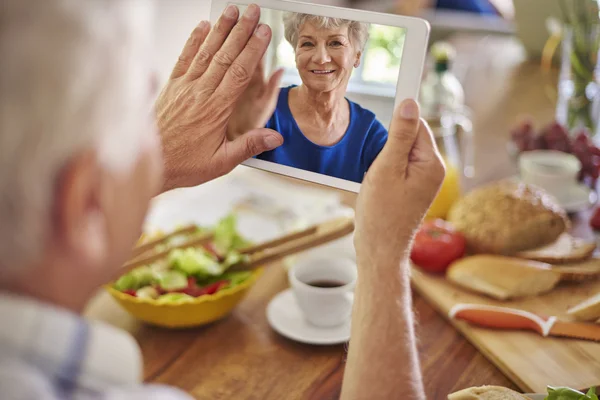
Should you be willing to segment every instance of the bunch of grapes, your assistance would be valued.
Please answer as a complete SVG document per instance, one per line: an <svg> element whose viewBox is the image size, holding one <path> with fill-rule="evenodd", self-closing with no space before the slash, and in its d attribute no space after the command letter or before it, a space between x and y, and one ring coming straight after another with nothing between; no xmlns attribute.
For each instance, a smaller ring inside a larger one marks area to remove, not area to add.
<svg viewBox="0 0 600 400"><path fill-rule="evenodd" d="M520 152L535 150L552 150L564 152L575 155L580 161L582 166L579 176L579 180L595 187L597 179L600 175L600 149L594 146L585 130L581 131L571 139L566 128L557 122L553 122L546 126L536 133L533 124L530 120L524 120L511 131L511 139Z"/></svg>

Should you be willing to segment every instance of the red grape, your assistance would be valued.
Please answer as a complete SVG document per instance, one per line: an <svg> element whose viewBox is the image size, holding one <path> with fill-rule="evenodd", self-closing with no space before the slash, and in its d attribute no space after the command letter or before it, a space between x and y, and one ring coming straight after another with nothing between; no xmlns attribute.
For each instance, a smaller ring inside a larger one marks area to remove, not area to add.
<svg viewBox="0 0 600 400"><path fill-rule="evenodd" d="M579 180L583 182L589 182L595 186L596 182L600 175L600 149L594 146L585 130L581 130L574 138L570 137L567 129L556 121L544 126L536 135L534 127L530 120L524 120L515 127L511 132L511 138L520 152L535 150L552 150L564 152L575 155L580 161L582 166L579 175Z"/></svg>

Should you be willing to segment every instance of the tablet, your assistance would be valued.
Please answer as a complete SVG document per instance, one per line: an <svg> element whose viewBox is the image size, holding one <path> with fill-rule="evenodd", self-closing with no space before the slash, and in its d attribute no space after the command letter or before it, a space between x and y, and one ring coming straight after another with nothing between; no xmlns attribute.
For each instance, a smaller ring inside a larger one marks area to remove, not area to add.
<svg viewBox="0 0 600 400"><path fill-rule="evenodd" d="M283 0L212 0L211 23L215 23L228 5L237 5L241 16L249 4L257 4L261 9L261 22L269 25L274 33L263 62L266 79L276 70L284 68L276 105L268 109L258 125L278 131L285 141L279 148L261 154L244 162L248 166L299 179L358 193L364 175L385 144L393 112L397 104L407 98L417 99L425 61L430 27L426 21L418 18Z"/></svg>

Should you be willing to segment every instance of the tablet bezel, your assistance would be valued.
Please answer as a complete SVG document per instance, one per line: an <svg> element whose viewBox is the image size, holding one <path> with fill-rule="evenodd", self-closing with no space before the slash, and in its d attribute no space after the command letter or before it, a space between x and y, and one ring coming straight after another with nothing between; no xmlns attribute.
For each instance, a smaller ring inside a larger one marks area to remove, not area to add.
<svg viewBox="0 0 600 400"><path fill-rule="evenodd" d="M212 0L210 19L214 25L228 4L243 6L256 4L262 9L271 9L281 11L289 11L351 20L363 22L404 28L406 32L403 52L401 60L394 104L394 108L406 98L418 99L419 92L426 55L430 29L429 23L425 20L418 18L359 10L287 0ZM251 158L241 164L247 166L267 171L356 193L360 191L361 183L355 182L258 159ZM391 129L388 125L386 129Z"/></svg>

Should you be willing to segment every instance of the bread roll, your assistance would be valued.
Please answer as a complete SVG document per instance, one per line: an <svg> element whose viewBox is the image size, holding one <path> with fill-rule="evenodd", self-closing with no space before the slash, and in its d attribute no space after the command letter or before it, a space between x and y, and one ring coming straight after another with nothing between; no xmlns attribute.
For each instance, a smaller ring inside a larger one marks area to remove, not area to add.
<svg viewBox="0 0 600 400"><path fill-rule="evenodd" d="M464 288L504 301L509 299L533 296L545 293L553 289L561 279L561 274L553 270L551 265L534 261L495 255L476 255L460 259L453 263L446 272L446 276L449 281Z"/></svg>
<svg viewBox="0 0 600 400"><path fill-rule="evenodd" d="M577 263L561 264L552 266L552 269L561 274L561 281L568 282L586 282L598 279L600 278L600 258L593 257L585 261Z"/></svg>
<svg viewBox="0 0 600 400"><path fill-rule="evenodd" d="M448 216L448 221L452 223L456 229L465 235L467 242L468 250L473 253L487 253L503 255L513 255L518 252L537 248L554 242L564 232L571 226L565 211L561 207L555 199L542 190L533 186L506 180L483 186L468 193L451 207Z"/></svg>
<svg viewBox="0 0 600 400"><path fill-rule="evenodd" d="M530 398L508 388L496 386L482 386L480 387L474 387L462 390L448 395L448 400L520 400L527 399L531 400Z"/></svg>
<svg viewBox="0 0 600 400"><path fill-rule="evenodd" d="M575 263L589 259L592 255L596 248L596 243L579 238L576 238L565 232L556 240L550 244L539 248L518 252L516 256L522 258L555 264Z"/></svg>

